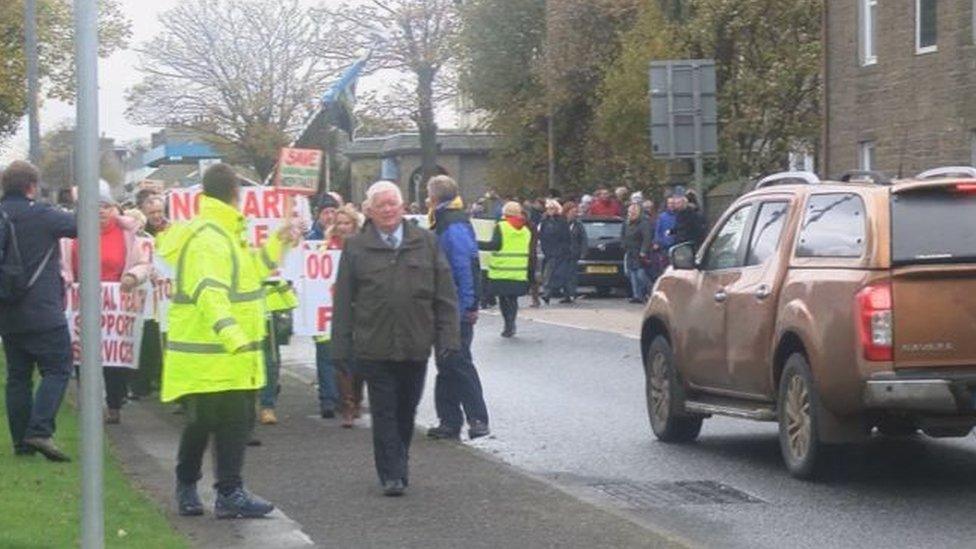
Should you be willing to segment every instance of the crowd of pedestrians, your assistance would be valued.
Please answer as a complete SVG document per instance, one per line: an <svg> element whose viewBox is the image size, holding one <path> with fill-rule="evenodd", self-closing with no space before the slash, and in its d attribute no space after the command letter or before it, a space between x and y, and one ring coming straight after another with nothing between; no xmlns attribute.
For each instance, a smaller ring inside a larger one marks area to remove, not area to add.
<svg viewBox="0 0 976 549"><path fill-rule="evenodd" d="M409 455L415 417L432 351L437 372L434 391L438 424L426 433L432 439L459 440L465 428L471 440L490 434L488 408L471 349L481 307L487 300L498 303L504 322L502 337L515 337L520 298L529 294L533 306L577 300L577 265L589 248L584 218L620 218L624 265L635 301L643 301L654 278L666 264L667 250L677 242L701 241L705 224L682 188L673 189L662 212L639 192L600 187L592 194L564 199L502 200L493 193L469 206L463 202L457 183L448 176L433 177L427 184L429 232L404 218L409 211L397 184L381 181L368 188L361 210L332 192L316 197L312 220L287 219L260 249L248 245L245 220L240 210L241 181L231 166L219 163L204 172L198 216L186 224L168 221L165 196L149 190L138 192L133 203L121 205L106 182L100 185L101 279L129 290L147 284L173 284L167 318L146 318L137 370L104 367L107 424L121 423L123 403L159 392L162 402L177 403L186 420L177 452L176 499L180 515L192 516L204 513L197 489L203 455L212 437L216 464L217 517L263 517L274 507L244 490L242 467L246 445L256 443L254 424L276 425L281 345L289 340L290 313L299 303L289 282L267 280L300 239L320 241L324 250L342 250L333 295L333 330L315 339L318 414L327 421L339 417L343 428L355 428L368 390L376 471L385 495L402 495L409 484ZM15 451L23 456L38 452L57 462L71 459L54 443L54 420L72 374L72 350L65 313L65 289L78 278L78 243L59 244L78 235L72 212L35 201L41 174L27 162L14 162L2 173L3 198L0 207L0 329L7 358L7 415ZM157 273L140 240L149 240L171 271L168 282ZM490 240L477 241L471 215L497 220ZM32 380L35 367L42 377L35 393ZM479 251L487 253L487 265L481 265Z"/></svg>

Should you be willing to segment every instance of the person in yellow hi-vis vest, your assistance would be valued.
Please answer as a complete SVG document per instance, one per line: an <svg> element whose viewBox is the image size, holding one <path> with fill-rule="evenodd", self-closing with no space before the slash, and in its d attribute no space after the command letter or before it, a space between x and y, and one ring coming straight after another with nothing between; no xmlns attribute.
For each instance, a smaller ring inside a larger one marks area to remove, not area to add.
<svg viewBox="0 0 976 549"><path fill-rule="evenodd" d="M275 407L279 390L279 374L281 365L280 346L287 343L290 332L289 324L290 312L298 307L298 298L289 282L281 280L266 282L267 336L264 341L266 383L259 396L261 410L260 415L260 423L264 425L276 425L278 421L275 411Z"/></svg>
<svg viewBox="0 0 976 549"><path fill-rule="evenodd" d="M492 251L488 266L488 292L498 297L500 309L504 320L504 327L501 337L513 337L516 332L516 319L518 308L518 297L525 295L528 291L531 269L530 259L532 234L528 227L520 205L516 202L507 202L503 208L503 218L496 226L492 240L488 243L479 243L479 249Z"/></svg>
<svg viewBox="0 0 976 549"><path fill-rule="evenodd" d="M216 518L255 518L267 515L275 506L245 492L241 475L244 453L254 425L256 392L265 385L265 367L262 345L265 335L265 290L261 283L277 267L288 247L298 242L300 234L290 221L259 250L248 245L245 219L239 211L240 184L234 169L225 164L216 164L205 171L198 217L188 223L173 226L156 241L159 254L175 269L174 293L168 315L169 335L166 345L162 389L162 402L182 401L186 406L186 424L179 443L176 494L179 514L186 516L204 514L196 487L209 437L214 434L217 486Z"/></svg>

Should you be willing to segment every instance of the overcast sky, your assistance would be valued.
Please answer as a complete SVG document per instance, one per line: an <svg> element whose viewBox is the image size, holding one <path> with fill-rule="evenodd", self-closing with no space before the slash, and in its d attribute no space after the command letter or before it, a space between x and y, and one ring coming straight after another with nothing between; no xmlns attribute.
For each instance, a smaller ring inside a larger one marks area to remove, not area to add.
<svg viewBox="0 0 976 549"><path fill-rule="evenodd" d="M108 59L101 59L99 63L99 127L102 134L122 142L142 138L148 139L155 128L133 125L126 120L124 114L125 106L124 91L141 80L141 75L136 69L139 57L132 48L150 40L157 32L157 17L163 12L180 4L186 0L119 0L132 25L132 36L129 50L117 52ZM45 99L40 112L41 129L42 133L66 123L73 126L75 118L75 106ZM25 118L20 131L0 148L0 164L27 156L28 141ZM318 5L323 3L317 0L301 0L303 4ZM321 0L329 4L337 0Z"/></svg>

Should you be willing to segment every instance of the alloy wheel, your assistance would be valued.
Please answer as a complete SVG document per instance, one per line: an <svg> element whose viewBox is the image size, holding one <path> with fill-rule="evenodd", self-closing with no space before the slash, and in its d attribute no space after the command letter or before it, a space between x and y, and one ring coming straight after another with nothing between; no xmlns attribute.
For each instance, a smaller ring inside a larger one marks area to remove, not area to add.
<svg viewBox="0 0 976 549"><path fill-rule="evenodd" d="M787 419L787 432L790 451L794 459L801 460L805 458L810 449L812 433L812 424L810 416L810 396L805 380L798 376L794 376L789 382L786 407Z"/></svg>
<svg viewBox="0 0 976 549"><path fill-rule="evenodd" d="M670 408L670 381L668 376L667 357L662 353L658 353L652 358L650 381L650 386L652 409L652 414L656 422L660 425L664 425L668 420Z"/></svg>

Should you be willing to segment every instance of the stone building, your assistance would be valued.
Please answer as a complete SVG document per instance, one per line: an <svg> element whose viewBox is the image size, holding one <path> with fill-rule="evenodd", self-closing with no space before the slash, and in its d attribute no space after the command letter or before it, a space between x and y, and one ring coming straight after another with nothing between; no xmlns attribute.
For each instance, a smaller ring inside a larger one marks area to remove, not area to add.
<svg viewBox="0 0 976 549"><path fill-rule="evenodd" d="M426 197L426 186L421 179L421 152L418 134L403 133L390 136L358 139L348 144L343 152L350 162L351 176L351 197L354 202L361 202L369 185L380 179L386 179L397 183L401 187L405 201L422 203ZM488 177L489 155L496 143L496 135L481 133L443 133L438 136L438 149L437 164L440 172L450 176L458 182L464 201L470 203L485 193Z"/></svg>
<svg viewBox="0 0 976 549"><path fill-rule="evenodd" d="M825 2L825 116L820 170L830 176L852 169L872 169L907 177L931 167L950 165L976 165L976 0L833 0Z"/></svg>

